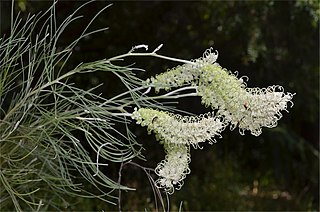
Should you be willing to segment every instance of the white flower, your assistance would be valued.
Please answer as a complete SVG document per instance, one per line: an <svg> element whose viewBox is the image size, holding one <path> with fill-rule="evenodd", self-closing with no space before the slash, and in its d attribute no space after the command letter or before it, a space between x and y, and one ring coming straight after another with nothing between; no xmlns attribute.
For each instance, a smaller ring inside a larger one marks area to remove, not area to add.
<svg viewBox="0 0 320 212"><path fill-rule="evenodd" d="M257 136L262 134L261 127L265 127L272 128L277 126L277 122L282 116L280 111L284 110L288 112L286 108L287 108L287 103L290 102L293 104L291 100L293 98L293 94L289 93L284 93L282 87L278 86L269 86L268 88L264 89L257 88L253 89L247 89L248 97L248 101L246 104L246 109L248 113L243 114L243 117L239 124L240 133L244 133L240 131L242 131L246 129L251 131L252 134Z"/></svg>
<svg viewBox="0 0 320 212"><path fill-rule="evenodd" d="M190 173L190 170L188 166L190 162L190 150L189 145L179 144L171 144L165 143L164 145L166 153L166 157L165 160L161 161L158 165L155 170L156 174L160 177L155 181L157 188L163 188L167 192L171 194L173 193L175 189L179 190L183 185L183 180L185 179L186 175Z"/></svg>
<svg viewBox="0 0 320 212"><path fill-rule="evenodd" d="M157 188L162 188L169 193L173 193L175 189L180 189L183 184L183 180L190 171L188 165L190 161L190 144L194 147L198 147L200 142L204 142L207 140L211 143L215 142L213 137L217 135L225 128L224 121L219 117L213 117L213 115L209 113L204 115L196 116L182 116L152 109L141 108L137 111L136 107L132 115L133 119L137 120L137 124L143 126L147 126L149 134L153 131L157 136L155 137L163 143L166 152L166 156L165 160L161 161L156 168L155 171L159 178L156 182Z"/></svg>
<svg viewBox="0 0 320 212"><path fill-rule="evenodd" d="M137 120L137 123L143 126L147 126L150 134L152 130L156 134L156 138L164 142L174 144L185 144L192 145L196 148L200 142L208 141L211 143L215 142L214 136L220 135L220 133L225 127L223 119L220 117L215 117L209 113L204 115L196 116L182 116L169 113L152 109L141 108L133 113L132 118Z"/></svg>
<svg viewBox="0 0 320 212"><path fill-rule="evenodd" d="M286 110L288 101L292 103L293 94L289 93L284 93L282 86L270 86L267 88L246 88L246 85L242 79L238 79L236 76L229 72L228 72L216 63L204 67L202 74L199 79L198 93L202 98L202 103L207 106L211 106L213 110L217 109L218 110L217 114L224 116L226 121L231 122L231 129L234 129L238 125L240 134L244 134L244 130L249 130L253 135L257 136L261 134L261 127L274 127L277 125L277 121L282 117L281 111Z"/></svg>
<svg viewBox="0 0 320 212"><path fill-rule="evenodd" d="M217 111L216 116L212 113L198 116L182 116L152 109L141 108L133 112L132 117L142 126L146 126L149 133L154 132L157 139L161 141L164 145L166 153L166 158L158 164L155 170L159 178L156 182L157 187L162 188L169 193L173 193L175 189L179 189L182 187L184 178L191 172L188 166L190 162L190 144L194 147L199 147L199 143L207 141L214 144L215 140L214 137L220 134L229 123L232 130L238 126L240 134L243 135L245 130L249 130L253 135L257 136L262 133L262 127L267 127L271 128L276 126L278 121L282 116L281 111L286 110L288 102L292 103L293 94L284 92L284 89L280 86L270 86L266 88L248 88L242 78L238 79L235 75L220 66L216 61L218 53L209 49L204 53L203 57L181 66L175 68L148 80L147 83L158 91L163 88L169 90L173 87L181 87L190 84L197 87L197 93L201 98L202 103L207 107Z"/></svg>

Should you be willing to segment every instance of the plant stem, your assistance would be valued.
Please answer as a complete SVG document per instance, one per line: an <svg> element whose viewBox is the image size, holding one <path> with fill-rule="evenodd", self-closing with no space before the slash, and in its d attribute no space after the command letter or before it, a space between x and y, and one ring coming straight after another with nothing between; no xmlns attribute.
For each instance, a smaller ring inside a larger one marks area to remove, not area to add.
<svg viewBox="0 0 320 212"><path fill-rule="evenodd" d="M195 63L190 61L177 58L169 57L162 55L160 55L154 52L150 53L132 53L130 52L128 53L114 57L111 58L106 61L110 62L116 60L118 60L126 57L135 56L148 56L155 57L167 60L178 62L190 64L194 65Z"/></svg>

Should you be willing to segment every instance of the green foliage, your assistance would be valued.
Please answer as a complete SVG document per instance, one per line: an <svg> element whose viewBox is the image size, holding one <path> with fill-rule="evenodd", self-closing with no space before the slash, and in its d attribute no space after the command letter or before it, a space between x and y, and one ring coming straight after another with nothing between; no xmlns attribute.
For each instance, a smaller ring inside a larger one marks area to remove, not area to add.
<svg viewBox="0 0 320 212"><path fill-rule="evenodd" d="M80 37L63 49L58 50L57 43L62 33L69 24L76 19L75 13L67 17L61 25L57 25L55 14L55 5L42 14L30 16L24 21L18 18L12 23L11 34L0 39L0 45L1 55L0 90L1 120L0 125L0 159L1 163L0 182L1 210L15 210L19 211L28 210L55 210L68 207L70 202L66 200L66 196L76 196L96 198L112 203L114 197L111 191L118 189L130 189L121 185L100 172L91 158L90 149L95 152L99 149L99 156L108 161L120 163L131 159L139 155L140 146L130 134L129 130L121 132L112 127L116 123L127 125L126 118L113 115L112 110L117 107L117 100L109 101L93 93L94 88L90 90L83 90L66 81L70 76L101 70L114 73L125 82L132 72L127 68L118 67L105 60L80 64L70 71L64 73L61 71L71 54L72 50L80 39L94 32L83 32ZM82 181L88 183L94 188L89 190L81 185ZM105 143L109 144L100 151L100 146ZM41 27L40 33L36 31L37 27ZM125 143L121 137L126 138ZM106 165L100 162L100 166Z"/></svg>

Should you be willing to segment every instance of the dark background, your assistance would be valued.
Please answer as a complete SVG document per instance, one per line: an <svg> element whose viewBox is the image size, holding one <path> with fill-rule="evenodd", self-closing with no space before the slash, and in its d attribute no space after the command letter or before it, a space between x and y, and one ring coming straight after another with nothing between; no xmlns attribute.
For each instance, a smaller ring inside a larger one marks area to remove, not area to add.
<svg viewBox="0 0 320 212"><path fill-rule="evenodd" d="M169 197L172 210L178 210L181 200L183 210L319 210L319 12L318 1L155 1L95 1L78 12L86 17L73 23L61 38L59 45L63 46L75 39L86 26L89 20L104 6L113 3L111 7L102 13L90 29L109 27L105 32L93 35L82 40L76 48L67 68L71 68L82 62L87 62L118 55L127 52L133 45L148 44L151 50L163 42L164 46L158 53L178 58L189 59L199 58L206 49L212 46L219 51L218 63L229 70L238 72L249 77L248 87L265 87L271 85L281 85L288 91L296 94L293 99L294 107L289 109L289 114L285 112L277 127L273 129L264 129L260 137L249 135L242 136L236 131L225 130L216 145L205 145L203 150L192 150L191 174L186 177L184 187ZM141 210L154 208L153 194L147 177L141 169L127 166L123 174L124 182L138 190L134 192L122 193L122 210ZM87 88L104 83L97 91L108 97L120 92L122 86L111 76L100 73L95 73L88 76L81 75L73 80L81 87ZM135 131L139 140L145 148L144 153L148 161L135 161L141 165L154 168L164 156L162 146L157 143L152 136L148 136L144 128L136 127ZM138 74L144 79L180 64L149 57L147 58L130 58L121 64L126 65L136 62L135 66L147 70ZM20 0L16 2L15 11L21 11L23 17L29 12L33 13L46 10L52 2L48 1L32 1ZM72 210L115 210L118 208L96 200L79 200ZM57 5L57 14L59 22L85 2L77 1L60 1ZM182 99L178 107L198 114L207 111L200 103L198 98ZM1 1L1 34L9 33L10 1Z"/></svg>

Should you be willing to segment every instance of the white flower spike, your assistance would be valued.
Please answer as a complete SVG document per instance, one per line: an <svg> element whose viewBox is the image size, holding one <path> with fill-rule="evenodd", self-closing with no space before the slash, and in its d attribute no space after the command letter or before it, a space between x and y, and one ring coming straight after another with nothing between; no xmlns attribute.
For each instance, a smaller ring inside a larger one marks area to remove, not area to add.
<svg viewBox="0 0 320 212"><path fill-rule="evenodd" d="M267 127L271 128L276 126L278 121L282 116L281 111L286 110L288 101L293 105L292 100L294 94L284 92L282 86L270 86L266 88L246 88L246 85L241 78L239 79L234 75L215 63L203 67L203 72L199 78L198 95L202 97L202 103L207 106L211 106L213 110L218 110L217 114L224 116L226 121L231 122L231 129L234 129L238 125L240 134L243 135L245 130L249 130L254 136L258 136L262 133L261 127Z"/></svg>
<svg viewBox="0 0 320 212"><path fill-rule="evenodd" d="M199 146L199 143L207 141L211 143L215 143L214 136L220 136L220 132L224 131L225 125L223 119L220 117L215 117L210 113L204 115L196 116L182 116L169 113L152 109L139 108L141 109L134 111L132 118L137 120L137 124L148 127L148 131L150 134L152 130L156 134L156 138L166 143L175 144L182 144L193 145L195 148Z"/></svg>
<svg viewBox="0 0 320 212"><path fill-rule="evenodd" d="M157 188L162 188L171 195L175 189L179 190L183 185L183 180L187 177L185 176L191 172L189 168L190 158L190 149L189 145L179 144L171 144L165 143L164 146L166 152L166 156L165 160L161 161L158 165L155 170L156 174L160 177L155 181Z"/></svg>

